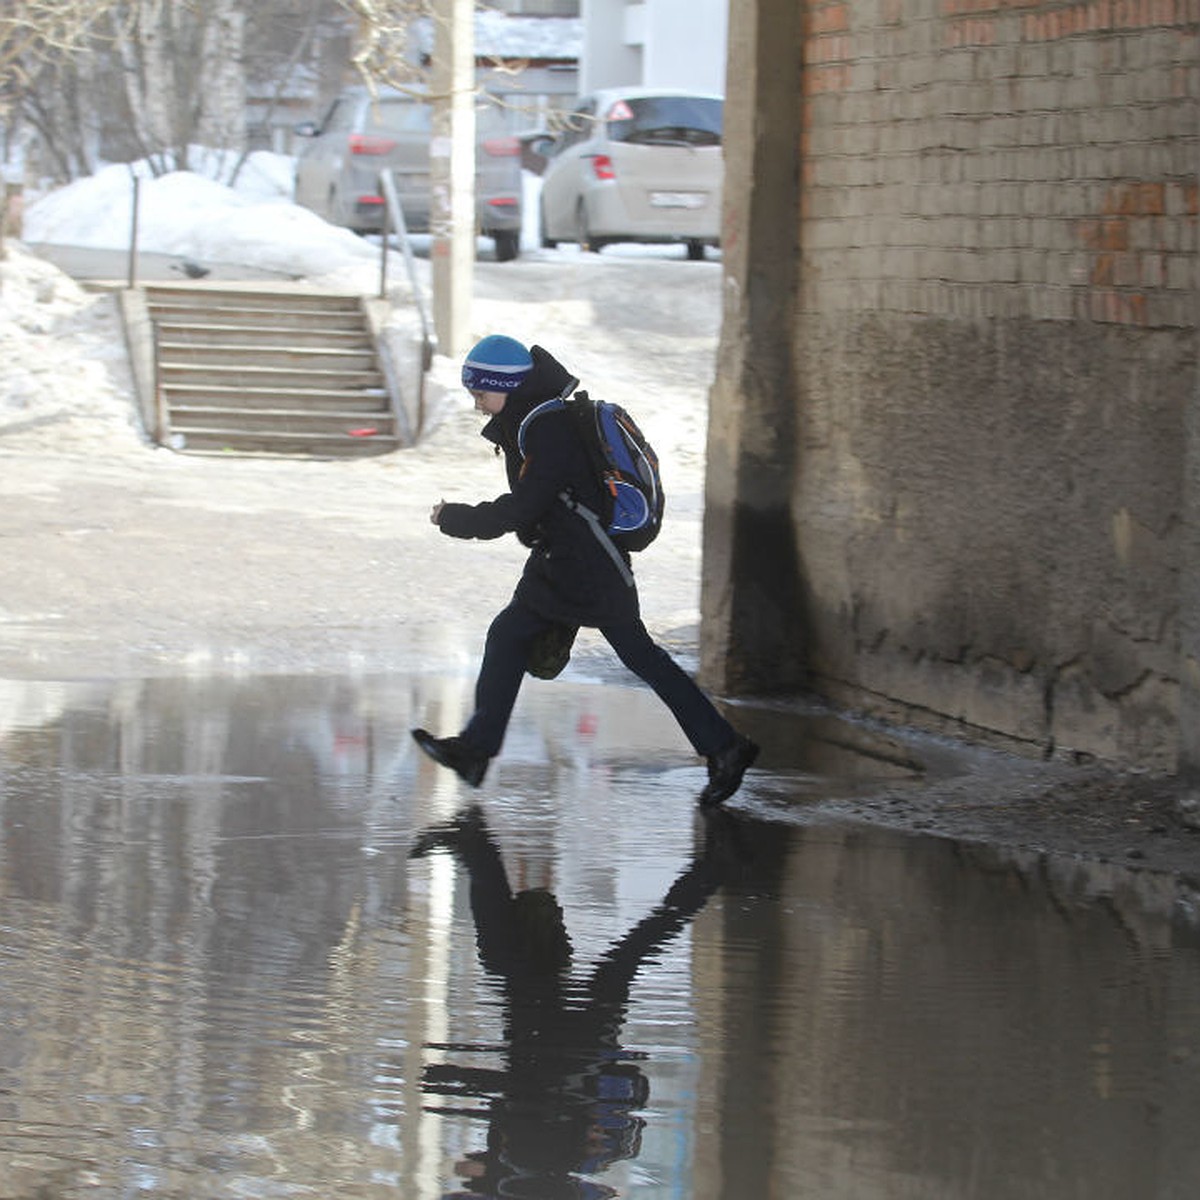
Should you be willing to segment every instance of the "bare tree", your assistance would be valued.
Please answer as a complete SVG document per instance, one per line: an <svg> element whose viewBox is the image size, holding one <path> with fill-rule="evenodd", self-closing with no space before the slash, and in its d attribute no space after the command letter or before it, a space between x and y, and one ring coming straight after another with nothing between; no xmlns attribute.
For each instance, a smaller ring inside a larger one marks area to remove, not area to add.
<svg viewBox="0 0 1200 1200"><path fill-rule="evenodd" d="M101 18L116 0L7 0L0 12L0 191L0 258L4 253L4 235L17 225L22 180L11 178L10 163L19 163L23 156L23 139L19 117L22 98L29 92L35 79L45 73L56 72L81 52L96 21ZM69 92L59 93L60 103L69 106L76 98Z"/></svg>
<svg viewBox="0 0 1200 1200"><path fill-rule="evenodd" d="M299 80L314 86L304 56L318 49L313 29L350 24L338 0L17 0L19 12L10 8L14 0L3 0L4 15L0 22L0 98L10 100L11 122L21 119L37 135L43 170L63 180L93 171L99 162L145 159L156 173L178 168L207 169L207 162L196 159L196 146L232 152L239 164L248 148L247 97L279 96Z"/></svg>
<svg viewBox="0 0 1200 1200"><path fill-rule="evenodd" d="M44 114L52 106L69 110L78 97L64 80L76 60L83 55L98 22L102 21L117 0L7 0L0 14L0 169L21 156L18 152L24 141L21 116ZM22 113L25 99L36 93L39 81L51 80L50 93L31 106L31 113Z"/></svg>
<svg viewBox="0 0 1200 1200"><path fill-rule="evenodd" d="M447 21L446 6L438 0L337 0L340 6L355 19L355 36L350 62L366 86L373 90L381 86L392 86L402 91L417 87L432 100L449 98L430 89L431 76L429 57L435 42L437 24ZM518 76L528 68L528 61L477 54L477 63L495 74ZM514 109L523 106L491 94L488 103ZM477 0L473 8L478 12L496 11L497 6Z"/></svg>
<svg viewBox="0 0 1200 1200"><path fill-rule="evenodd" d="M240 0L127 0L110 11L109 35L122 82L125 113L135 147L156 172L192 167L193 146L240 151L245 137L245 85L243 73L244 12Z"/></svg>
<svg viewBox="0 0 1200 1200"><path fill-rule="evenodd" d="M426 73L414 46L413 39L417 21L434 18L433 0L339 0L339 4L355 21L355 43L352 54L352 64L368 87L391 86L403 89L426 81Z"/></svg>
<svg viewBox="0 0 1200 1200"><path fill-rule="evenodd" d="M83 48L95 24L115 5L116 0L7 0L0 14L0 116L4 113L41 65L51 61L69 59Z"/></svg>
<svg viewBox="0 0 1200 1200"><path fill-rule="evenodd" d="M208 23L203 32L201 60L200 117L197 126L197 137L201 144L239 151L244 150L246 139L246 80L244 58L245 16L237 0L207 0Z"/></svg>
<svg viewBox="0 0 1200 1200"><path fill-rule="evenodd" d="M42 171L63 180L93 172L101 162L145 159L156 174L179 168L206 169L193 152L196 146L233 152L236 172L254 142L247 137L247 96L257 97L257 120L267 132L283 95L295 96L297 87L321 91L322 51L344 40L348 63L369 86L428 87L426 67L416 30L436 19L434 0L0 0L0 139L21 124L36 137Z"/></svg>

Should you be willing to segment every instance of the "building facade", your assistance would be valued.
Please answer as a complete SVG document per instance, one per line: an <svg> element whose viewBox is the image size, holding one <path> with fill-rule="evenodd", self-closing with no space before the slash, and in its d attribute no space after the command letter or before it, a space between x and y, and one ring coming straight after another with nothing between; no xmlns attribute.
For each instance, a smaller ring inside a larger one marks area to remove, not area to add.
<svg viewBox="0 0 1200 1200"><path fill-rule="evenodd" d="M599 88L628 85L677 88L723 94L725 89L725 64L729 6L727 0L581 0L585 47L582 65L582 91L589 92Z"/></svg>
<svg viewBox="0 0 1200 1200"><path fill-rule="evenodd" d="M703 591L703 665L709 683L737 692L809 686L841 703L919 724L997 738L1035 754L1089 756L1166 770L1200 768L1200 404L1197 397L1197 167L1200 160L1200 4L1195 0L1021 0L732 0L723 241L726 313L712 400Z"/></svg>

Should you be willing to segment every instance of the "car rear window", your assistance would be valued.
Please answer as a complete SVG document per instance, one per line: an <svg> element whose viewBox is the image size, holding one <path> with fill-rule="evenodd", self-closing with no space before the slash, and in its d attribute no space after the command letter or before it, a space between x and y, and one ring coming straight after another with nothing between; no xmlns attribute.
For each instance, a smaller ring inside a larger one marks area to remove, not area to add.
<svg viewBox="0 0 1200 1200"><path fill-rule="evenodd" d="M380 128L395 132L430 134L432 125L432 110L430 105L416 100L404 99L384 99L371 109L373 121ZM493 136L507 131L504 110L488 97L484 97L475 107L477 137Z"/></svg>
<svg viewBox="0 0 1200 1200"><path fill-rule="evenodd" d="M382 128L397 132L428 133L431 125L430 107L418 101L402 99L385 99L372 106L372 116L375 124Z"/></svg>
<svg viewBox="0 0 1200 1200"><path fill-rule="evenodd" d="M697 97L645 97L622 99L613 104L606 115L609 139L616 141L646 144L660 144L685 143L691 145L720 145L723 125L723 103L719 98Z"/></svg>

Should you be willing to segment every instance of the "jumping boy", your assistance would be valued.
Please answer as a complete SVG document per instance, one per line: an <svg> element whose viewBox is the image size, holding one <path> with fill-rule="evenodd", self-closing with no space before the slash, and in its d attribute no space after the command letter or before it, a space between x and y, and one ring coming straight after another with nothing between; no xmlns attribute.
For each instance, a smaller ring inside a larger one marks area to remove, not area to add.
<svg viewBox="0 0 1200 1200"><path fill-rule="evenodd" d="M698 800L705 806L721 803L736 792L760 748L733 728L696 684L650 636L641 619L636 585L622 574L587 522L559 499L565 491L595 512L601 510L601 488L571 414L561 409L546 411L526 426L523 455L517 437L523 419L542 401L571 395L580 382L539 345L529 349L511 337L492 334L469 352L462 369L462 381L479 411L490 418L481 433L503 452L510 491L494 500L475 504L438 502L431 511L431 520L448 537L490 540L514 532L531 551L512 598L490 625L475 692L475 711L458 736L438 737L419 727L411 732L423 751L476 788L482 781L491 759L499 754L535 640L556 626L597 628L627 668L649 685L670 710L696 752L707 760L708 782Z"/></svg>

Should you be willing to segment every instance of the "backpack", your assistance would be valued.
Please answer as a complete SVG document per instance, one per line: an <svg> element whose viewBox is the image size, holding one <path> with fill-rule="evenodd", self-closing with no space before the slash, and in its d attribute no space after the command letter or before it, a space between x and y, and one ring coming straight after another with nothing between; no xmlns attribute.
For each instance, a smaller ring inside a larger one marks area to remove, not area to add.
<svg viewBox="0 0 1200 1200"><path fill-rule="evenodd" d="M601 512L595 513L566 492L559 496L570 509L587 519L629 582L633 579L615 547L627 551L642 551L654 541L661 528L665 503L657 455L629 413L616 403L593 399L582 389L571 396L560 396L539 404L523 419L518 434L518 445L523 458L526 427L542 412L562 408L572 414L604 497Z"/></svg>

